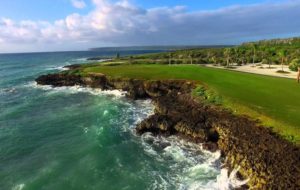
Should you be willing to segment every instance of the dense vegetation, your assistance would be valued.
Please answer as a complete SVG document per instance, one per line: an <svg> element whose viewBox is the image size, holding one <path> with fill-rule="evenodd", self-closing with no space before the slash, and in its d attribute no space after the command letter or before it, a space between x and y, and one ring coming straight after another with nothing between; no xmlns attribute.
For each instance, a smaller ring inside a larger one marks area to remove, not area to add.
<svg viewBox="0 0 300 190"><path fill-rule="evenodd" d="M300 65L300 59L296 59L298 58L294 59L293 59L291 63L289 65L289 69L293 71L297 71Z"/></svg>
<svg viewBox="0 0 300 190"><path fill-rule="evenodd" d="M258 63L262 62L266 64L278 64L287 65L291 63L293 59L300 58L300 38L291 38L287 39L280 39L270 40L255 42L245 43L241 45L237 46L221 48L203 48L195 49L181 50L170 52L160 53L154 54L142 55L127 57L133 64L138 63L142 60L146 63L178 64L204 64L208 63L219 64L226 66L228 66L233 63L236 63L240 65L248 63Z"/></svg>
<svg viewBox="0 0 300 190"><path fill-rule="evenodd" d="M300 86L294 81L289 79L270 77L224 70L195 66L197 65L174 65L170 66L164 65L145 65L141 64L131 65L122 64L109 66L101 64L96 64L88 66L84 66L79 69L76 74L84 75L90 73L103 73L113 77L137 78L146 79L185 79L199 81L210 87L218 95L212 101L229 108L238 114L246 114L262 121L264 125L274 127L274 130L289 140L300 143L300 119L299 115L300 111ZM201 93L201 89L196 89L196 93Z"/></svg>

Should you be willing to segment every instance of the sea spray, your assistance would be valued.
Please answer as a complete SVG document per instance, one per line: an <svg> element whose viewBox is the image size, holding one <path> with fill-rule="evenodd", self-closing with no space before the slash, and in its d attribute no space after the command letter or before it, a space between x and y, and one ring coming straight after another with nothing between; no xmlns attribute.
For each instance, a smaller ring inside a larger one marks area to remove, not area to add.
<svg viewBox="0 0 300 190"><path fill-rule="evenodd" d="M240 167L234 169L233 170L229 175L229 173L228 169L224 168L221 169L221 173L218 177L217 179L219 190L224 190L235 189L247 184L249 180L249 178L248 178L244 180L239 180L237 176L237 172L239 171Z"/></svg>

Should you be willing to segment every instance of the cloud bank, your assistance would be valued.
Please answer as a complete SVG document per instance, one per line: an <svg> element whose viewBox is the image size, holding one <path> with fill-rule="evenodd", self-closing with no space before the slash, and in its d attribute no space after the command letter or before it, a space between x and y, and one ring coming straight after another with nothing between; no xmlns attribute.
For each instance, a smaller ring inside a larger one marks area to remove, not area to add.
<svg viewBox="0 0 300 190"><path fill-rule="evenodd" d="M279 3L268 3L243 6L234 6L208 11L198 11L190 12L184 6L168 7L161 7L146 9L137 6L125 0L111 2L107 0L91 0L95 7L92 11L85 15L81 15L77 13L72 14L63 19L54 22L26 20L20 21L15 21L8 18L0 18L0 52L8 50L13 51L14 48L20 51L28 49L31 50L40 50L40 46L45 50L66 50L70 48L81 49L97 46L125 45L175 45L188 44L192 45L209 44L233 44L249 40L286 36L300 35L300 1L296 0L292 1L286 1Z"/></svg>
<svg viewBox="0 0 300 190"><path fill-rule="evenodd" d="M72 5L76 8L81 9L85 8L86 7L86 3L82 0L71 0Z"/></svg>

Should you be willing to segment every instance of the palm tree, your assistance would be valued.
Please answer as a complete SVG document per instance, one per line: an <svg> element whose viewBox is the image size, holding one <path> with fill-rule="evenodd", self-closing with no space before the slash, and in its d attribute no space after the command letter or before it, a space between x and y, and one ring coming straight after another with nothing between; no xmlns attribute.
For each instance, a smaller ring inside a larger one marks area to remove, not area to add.
<svg viewBox="0 0 300 190"><path fill-rule="evenodd" d="M212 59L212 61L216 66L217 62L217 57L216 56L212 56L211 61Z"/></svg>
<svg viewBox="0 0 300 190"><path fill-rule="evenodd" d="M194 55L190 54L189 53L190 63L193 64L193 56Z"/></svg>
<svg viewBox="0 0 300 190"><path fill-rule="evenodd" d="M244 63L245 59L244 55L245 57L245 52L246 52L244 48L239 48L238 51L238 60L240 60L242 65L246 64Z"/></svg>
<svg viewBox="0 0 300 190"><path fill-rule="evenodd" d="M255 62L256 55L257 47L258 47L257 44L253 43L251 45L253 49L253 56L252 61L253 59L253 65Z"/></svg>
<svg viewBox="0 0 300 190"><path fill-rule="evenodd" d="M231 52L232 52L231 48L225 48L224 55L226 58L227 63L227 67L229 67L229 63L230 64L229 62L231 57Z"/></svg>
<svg viewBox="0 0 300 190"><path fill-rule="evenodd" d="M266 59L267 57L268 51L267 53L267 48L265 46L261 46L261 50L260 48L261 52L260 50L261 59Z"/></svg>
<svg viewBox="0 0 300 190"><path fill-rule="evenodd" d="M211 59L212 54L209 50L207 53L207 55L206 59L209 60Z"/></svg>
<svg viewBox="0 0 300 190"><path fill-rule="evenodd" d="M268 56L269 68L271 68L271 64L273 60L272 59L275 52L275 48L270 48L266 51L268 52Z"/></svg>
<svg viewBox="0 0 300 190"><path fill-rule="evenodd" d="M287 54L287 50L282 49L282 50L279 51L279 54L281 58L281 61L282 71L284 71L283 67L284 63L286 60Z"/></svg>
<svg viewBox="0 0 300 190"><path fill-rule="evenodd" d="M237 64L238 63L239 57L239 49L240 48L237 47L233 48L232 53L234 56L232 56L236 59L234 60Z"/></svg>

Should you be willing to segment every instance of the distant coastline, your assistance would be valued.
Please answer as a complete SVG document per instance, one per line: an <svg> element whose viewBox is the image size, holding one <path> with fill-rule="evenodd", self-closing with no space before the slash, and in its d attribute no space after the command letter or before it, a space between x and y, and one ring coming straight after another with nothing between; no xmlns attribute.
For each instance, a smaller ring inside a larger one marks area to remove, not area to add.
<svg viewBox="0 0 300 190"><path fill-rule="evenodd" d="M163 51L172 51L188 49L201 49L214 48L218 48L233 47L233 45L179 45L171 46L165 45L167 46L161 45L157 45L159 46L130 46L112 47L105 47L91 48L88 50L93 51L125 51L123 50L130 51L144 51L146 50L151 51L156 50Z"/></svg>

